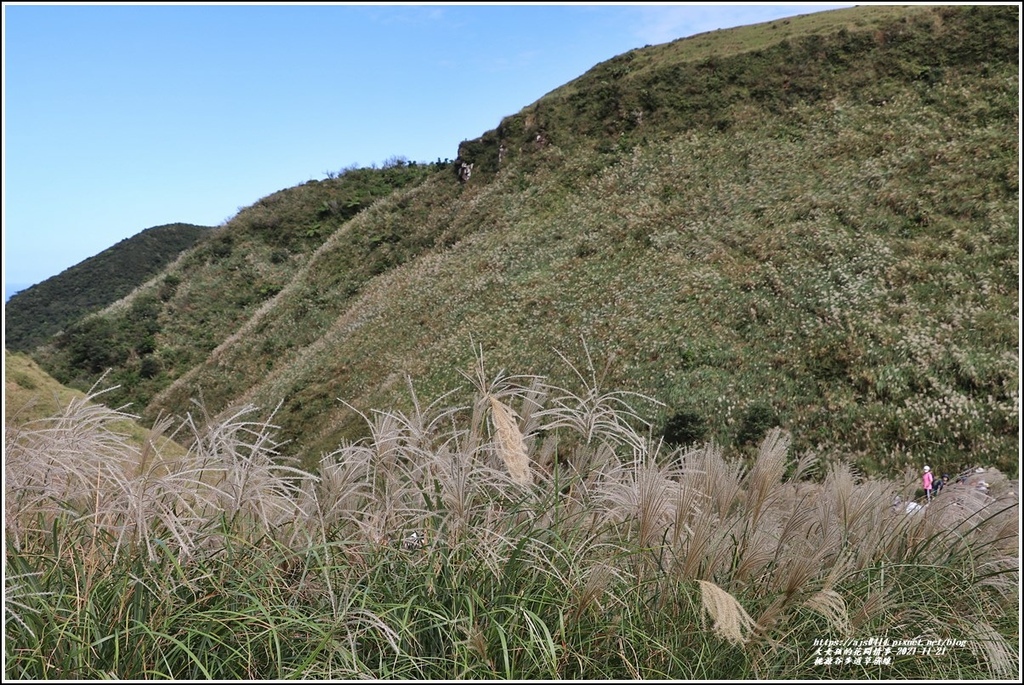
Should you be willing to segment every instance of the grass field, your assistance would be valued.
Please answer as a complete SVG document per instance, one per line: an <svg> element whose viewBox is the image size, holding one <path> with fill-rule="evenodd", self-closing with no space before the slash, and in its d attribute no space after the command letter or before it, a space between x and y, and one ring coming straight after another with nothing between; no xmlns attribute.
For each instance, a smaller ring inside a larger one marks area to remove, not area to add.
<svg viewBox="0 0 1024 685"><path fill-rule="evenodd" d="M273 420L246 409L212 425L189 419L176 437L191 446L181 459L139 449L116 430L124 415L79 399L57 414L6 432L5 679L752 679L998 679L1019 676L1019 558L1017 486L995 472L986 472L987 492L970 483L951 485L919 514L893 504L916 497L917 473L893 481L862 478L847 464L792 452L790 435L776 428L764 435L751 468L726 460L714 443L670 449L650 439L638 410L644 398L600 387L593 369L574 369L586 390L572 393L539 377L485 373L481 352L476 370L464 378L475 400L465 405L421 404L409 383L413 412L378 411L366 416L371 436L324 457L316 476L288 465L286 446L275 443ZM833 640L858 648L833 657Z"/></svg>

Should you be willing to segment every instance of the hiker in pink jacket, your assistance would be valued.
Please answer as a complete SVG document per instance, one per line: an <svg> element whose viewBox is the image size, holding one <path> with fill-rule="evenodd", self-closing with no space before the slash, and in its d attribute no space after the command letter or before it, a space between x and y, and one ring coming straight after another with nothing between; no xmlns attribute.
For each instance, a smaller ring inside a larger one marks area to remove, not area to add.
<svg viewBox="0 0 1024 685"><path fill-rule="evenodd" d="M930 501L932 496L933 476L931 472L930 466L926 465L924 468L924 472L922 477L922 481L926 494L927 501Z"/></svg>

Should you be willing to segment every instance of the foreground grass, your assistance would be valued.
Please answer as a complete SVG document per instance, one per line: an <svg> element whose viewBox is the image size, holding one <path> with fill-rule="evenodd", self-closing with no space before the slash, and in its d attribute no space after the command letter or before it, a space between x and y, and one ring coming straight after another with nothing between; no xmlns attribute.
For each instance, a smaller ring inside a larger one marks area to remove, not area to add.
<svg viewBox="0 0 1024 685"><path fill-rule="evenodd" d="M366 416L372 437L325 455L315 475L291 466L274 439L273 417L255 420L247 408L220 422L185 421L193 446L182 459L143 455L112 428L124 415L75 399L59 417L7 431L5 489L5 678L58 679L343 679L793 679L986 679L1018 676L1018 510L1015 486L997 474L986 474L990 491L954 485L918 515L892 506L894 496L912 498L917 480L859 480L844 463L823 463L812 454L790 455L790 436L775 428L764 437L752 468L725 461L715 444L668 451L648 438L637 409L643 397L602 390L588 373L578 374L583 390L571 392L535 377L486 376L481 361L470 379L476 400L464 406L422 405L409 387L417 411ZM819 640L852 640L862 651L833 657ZM896 645L908 640L941 641L942 654ZM877 653L863 649L872 638L882 642Z"/></svg>

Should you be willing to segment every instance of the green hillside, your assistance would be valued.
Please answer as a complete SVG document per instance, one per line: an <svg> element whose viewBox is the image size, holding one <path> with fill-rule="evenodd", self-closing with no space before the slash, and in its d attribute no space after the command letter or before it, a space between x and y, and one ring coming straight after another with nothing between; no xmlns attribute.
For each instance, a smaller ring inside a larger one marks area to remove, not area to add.
<svg viewBox="0 0 1024 685"><path fill-rule="evenodd" d="M7 348L20 351L30 350L75 321L124 297L169 266L181 253L194 246L211 229L189 224L176 223L149 228L42 282L15 294L4 306L5 343Z"/></svg>
<svg viewBox="0 0 1024 685"><path fill-rule="evenodd" d="M111 404L129 402L146 417L194 412L196 399L213 415L252 402L274 416L288 447L308 464L367 429L359 412L410 404L407 374L422 399L465 388L477 345L493 368L550 377L555 383L644 393L657 401L638 409L670 441L712 440L738 452L748 450L775 424L793 433L795 449L846 455L868 472L894 472L923 459L946 470L982 461L1017 474L1019 326L1018 9L1014 6L872 7L866 6L707 34L633 51L601 64L459 147L456 163L474 163L472 177L461 184L450 164L391 163L380 169L356 169L280 191L253 204L133 294L34 349L32 354L56 379L84 389L110 366Z"/></svg>

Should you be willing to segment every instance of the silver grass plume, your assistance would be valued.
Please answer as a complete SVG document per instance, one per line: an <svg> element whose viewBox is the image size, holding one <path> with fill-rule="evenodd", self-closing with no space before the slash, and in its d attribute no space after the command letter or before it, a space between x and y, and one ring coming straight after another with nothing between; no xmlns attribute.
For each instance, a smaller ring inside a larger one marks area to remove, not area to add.
<svg viewBox="0 0 1024 685"><path fill-rule="evenodd" d="M492 418L496 434L496 442L499 454L504 462L512 479L516 482L523 485L530 485L533 480L530 463L523 436L518 426L518 417L512 409L491 394L488 398L492 412Z"/></svg>
<svg viewBox="0 0 1024 685"><path fill-rule="evenodd" d="M747 642L750 633L754 631L758 626L738 601L728 592L712 582L703 580L697 580L701 590L701 596L703 607L713 622L712 629L718 635L736 645L741 645Z"/></svg>

